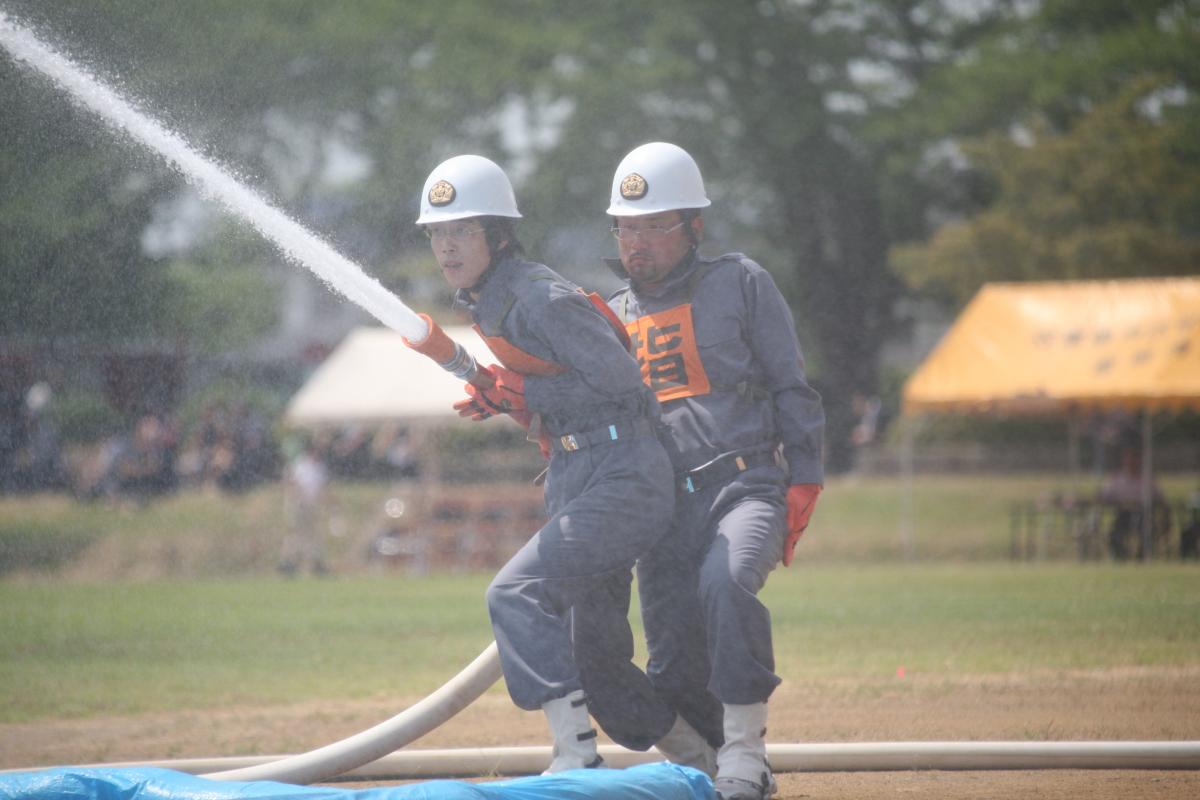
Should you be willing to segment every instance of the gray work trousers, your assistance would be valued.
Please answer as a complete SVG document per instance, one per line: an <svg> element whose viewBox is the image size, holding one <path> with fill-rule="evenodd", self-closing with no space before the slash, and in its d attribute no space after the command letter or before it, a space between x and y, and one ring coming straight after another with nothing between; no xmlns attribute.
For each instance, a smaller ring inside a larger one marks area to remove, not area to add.
<svg viewBox="0 0 1200 800"><path fill-rule="evenodd" d="M544 493L549 520L500 570L487 589L486 598L508 691L516 706L530 711L577 689L586 689L583 674L602 674L604 690L589 698L589 707L598 722L625 717L624 703L658 702L668 728L674 714L658 700L645 674L632 663L632 633L627 619L632 565L669 530L675 500L668 457L655 437L646 435L556 454L551 459Z"/></svg>
<svg viewBox="0 0 1200 800"><path fill-rule="evenodd" d="M722 704L764 703L781 681L775 673L769 610L756 598L772 569L780 562L786 531L786 489L783 471L773 465L747 470L728 482L677 496L675 526L638 565L638 584L649 654L647 673L660 697L716 746L723 740Z"/></svg>

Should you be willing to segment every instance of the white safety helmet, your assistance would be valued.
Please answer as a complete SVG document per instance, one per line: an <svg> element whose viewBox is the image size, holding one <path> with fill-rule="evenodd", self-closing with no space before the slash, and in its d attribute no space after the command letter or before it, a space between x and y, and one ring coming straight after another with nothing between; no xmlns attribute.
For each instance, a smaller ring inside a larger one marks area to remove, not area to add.
<svg viewBox="0 0 1200 800"><path fill-rule="evenodd" d="M612 216L638 216L673 210L697 209L709 206L710 202L706 195L700 170L690 155L683 149L673 144L662 142L653 142L639 146L624 157L618 166L613 179L610 206L607 213Z"/></svg>
<svg viewBox="0 0 1200 800"><path fill-rule="evenodd" d="M425 183L421 199L421 212L416 224L426 224L482 216L521 218L511 183L502 169L489 159L476 155L460 155L442 162L429 175Z"/></svg>

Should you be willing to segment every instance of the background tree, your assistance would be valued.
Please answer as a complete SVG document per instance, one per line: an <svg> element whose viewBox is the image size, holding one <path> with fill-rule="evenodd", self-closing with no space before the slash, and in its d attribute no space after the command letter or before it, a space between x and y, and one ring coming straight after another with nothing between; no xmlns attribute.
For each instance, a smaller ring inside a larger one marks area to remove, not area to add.
<svg viewBox="0 0 1200 800"><path fill-rule="evenodd" d="M995 180L995 199L987 209L967 219L940 227L928 243L896 248L895 262L914 286L963 305L984 282L1008 280L1087 279L1194 274L1200 259L1196 222L1200 217L1200 162L1182 157L1194 140L1173 107L1150 108L1147 101L1162 94L1154 83L1130 85L1121 95L1092 110L1067 131L1053 134L1042 126L1030 131L1026 142L995 134L964 145L964 153L978 169Z"/></svg>
<svg viewBox="0 0 1200 800"><path fill-rule="evenodd" d="M167 281L141 250L141 233L150 222L153 206L169 190L163 172L151 165L108 158L115 149L91 133L89 121L62 103L45 104L42 92L22 79L11 64L0 60L0 81L4 98L5 133L0 160L0 261L5 279L0 280L0 336L16 339L94 334L102 337L146 335L156 315L155 302L167 289Z"/></svg>
<svg viewBox="0 0 1200 800"><path fill-rule="evenodd" d="M908 290L931 292L953 304L988 279L1186 269L1194 239L1198 12L1194 0L1046 0L1039 2L928 0L818 0L814 2L689 0L592 4L521 0L330 4L311 0L73 3L66 0L7 0L4 9L110 81L416 304L435 308L442 296L414 222L423 177L442 158L470 150L492 156L513 174L526 218L520 232L531 253L591 287L615 286L598 257L615 253L603 215L613 169L624 152L654 138L678 142L698 157L714 204L709 217L710 250L742 249L772 271L795 309L812 373L827 399L831 468L848 464L849 398L877 392L879 350L893 331L895 300ZM236 299L274 291L269 281L253 286L252 272L279 256L229 226L173 252L149 253L140 234L187 190L177 176L72 107L56 88L0 58L6 135L0 145L0 261L13 279L0 289L1 336L87 336L115 343L134 336L200 337L204 329L223 328L211 347L235 348L257 334L255 325L231 325ZM888 258L903 266L909 290L895 277Z"/></svg>
<svg viewBox="0 0 1200 800"><path fill-rule="evenodd" d="M319 3L207 4L172 10L129 0L100 10L60 2L16 4L19 12L54 30L71 52L86 42L105 57L98 70L133 76L121 84L210 151L236 154L238 170L358 258L383 258L411 247L416 199L412 189L436 160L464 149L482 149L533 178L521 191L533 223L526 228L533 250L564 260L584 277L605 248L602 216L612 169L622 153L650 137L676 140L698 154L723 213L713 215L715 244L743 246L774 270L796 306L813 367L829 396L835 461L845 426L837 413L852 389L870 390L891 292L870 157L853 138L857 113L828 108L829 97L848 83L848 66L860 47L862 31L844 18L856 3L831 3L804 10L787 4L664 3L651 14L635 3L580 9L544 2L470 3L446 3L436 9L367 2L348 15ZM337 137L369 162L368 174L350 191L333 191L320 180ZM143 214L157 201L142 194Z"/></svg>
<svg viewBox="0 0 1200 800"><path fill-rule="evenodd" d="M596 12L557 51L553 79L544 84L546 92L572 109L557 146L543 157L536 179L543 188L526 194L562 205L564 197L549 190L549 181L568 188L566 205L586 210L595 221L602 212L615 163L634 145L657 138L677 142L693 153L701 164L714 206L708 215L711 249L743 249L771 270L794 306L812 373L826 397L829 466L836 471L850 462L851 395L876 393L879 349L888 332L898 285L889 273L877 165L879 156L863 125L874 104L853 72L886 31L868 15L873 4L852 2L735 4L715 2L663 2L651 13L623 4Z"/></svg>
<svg viewBox="0 0 1200 800"><path fill-rule="evenodd" d="M907 212L906 224L897 226L893 259L912 287L959 306L986 281L1129 277L1194 273L1200 180L1200 108L1196 94L1200 77L1200 9L1195 2L1046 0L1029 14L986 32L961 59L932 69L911 102L885 123L920 144L919 157L893 163L889 178L894 195L910 187L921 201Z"/></svg>

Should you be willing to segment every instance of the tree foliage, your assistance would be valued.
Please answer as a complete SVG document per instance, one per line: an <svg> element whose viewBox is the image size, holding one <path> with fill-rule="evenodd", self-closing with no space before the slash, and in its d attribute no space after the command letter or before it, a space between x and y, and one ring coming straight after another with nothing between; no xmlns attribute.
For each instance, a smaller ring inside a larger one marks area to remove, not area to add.
<svg viewBox="0 0 1200 800"><path fill-rule="evenodd" d="M598 259L613 252L604 216L612 172L623 153L655 138L677 142L696 155L714 203L706 215L711 249L744 251L770 269L792 302L813 373L826 395L834 448L844 445L850 395L877 392L877 356L893 329L892 307L906 289L892 271L895 263L913 288L960 302L985 280L1181 272L1195 260L1198 12L1194 0L985 0L758 0L660 0L654 4L452 0L436 3L359 0L352 5L303 0L78 3L67 0L6 0L4 9L123 91L351 257L426 304L428 253L413 224L423 177L439 160L469 150L493 157L514 176L523 212L521 235L531 253L590 286L613 286ZM231 224L179 254L147 255L140 233L185 186L168 169L72 107L56 88L0 57L6 135L0 145L0 263L9 279L0 290L0 336L73 335L116 341L132 336L208 337L211 348L236 347L270 320L237 325L273 288L250 277L272 251L238 244Z"/></svg>
<svg viewBox="0 0 1200 800"><path fill-rule="evenodd" d="M44 104L39 92L29 90L9 64L0 62L0 86L4 86L4 112L9 121L0 162L0 258L4 279L0 284L0 335L19 338L35 335L95 334L101 336L128 336L144 332L157 312L154 304L167 288L164 280L140 249L141 234L149 222L153 203L165 192L161 171L108 158L112 150L87 135L83 116L60 104Z"/></svg>
<svg viewBox="0 0 1200 800"><path fill-rule="evenodd" d="M904 113L928 145L940 134L944 157L937 168L907 176L918 185L943 187L947 200L930 199L922 208L931 237L909 228L920 241L898 244L891 255L897 268L914 288L934 294L960 306L986 281L1007 280L1090 279L1194 273L1200 249L1196 220L1200 219L1200 154L1195 143L1199 132L1200 12L1193 2L1045 2L1034 18L981 43L973 59L938 72ZM988 104L983 95L993 91L1003 102Z"/></svg>
<svg viewBox="0 0 1200 800"><path fill-rule="evenodd" d="M1193 274L1200 259L1196 222L1200 217L1200 164L1180 158L1189 145L1187 128L1171 114L1150 114L1144 107L1146 98L1154 96L1152 84L1131 85L1123 94L1086 114L1070 129L1059 134L1042 125L1032 131L1027 143L997 133L965 145L966 155L978 169L995 179L995 201L980 214L940 227L928 244L896 248L896 266L917 286L963 304L983 282L1058 279L1090 279Z"/></svg>
<svg viewBox="0 0 1200 800"><path fill-rule="evenodd" d="M553 99L565 98L575 111L565 125L559 145L546 154L537 181L555 181L568 187L568 203L597 217L603 211L615 163L634 145L659 138L681 144L700 161L713 207L706 213L713 248L744 251L771 270L793 303L813 372L826 395L830 421L831 465L845 465L850 395L875 391L877 354L890 325L890 305L898 289L889 273L876 164L878 154L863 131L864 113L871 107L851 78L852 66L880 31L860 14L871 4L848 2L738 4L676 1L656 4L653 13L621 3L593 16L583 41L572 40L557 50L555 80L542 85ZM532 193L552 204L564 199L548 190Z"/></svg>

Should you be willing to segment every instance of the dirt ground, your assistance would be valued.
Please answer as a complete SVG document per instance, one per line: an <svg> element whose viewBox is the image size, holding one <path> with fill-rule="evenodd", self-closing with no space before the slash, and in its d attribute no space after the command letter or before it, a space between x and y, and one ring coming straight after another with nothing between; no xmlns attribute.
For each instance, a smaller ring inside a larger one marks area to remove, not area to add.
<svg viewBox="0 0 1200 800"><path fill-rule="evenodd" d="M879 683L831 682L808 686L784 684L772 699L769 741L782 743L1003 740L1016 741L1115 740L1200 740L1200 667L988 677L964 683L912 676ZM343 738L391 717L419 698L380 699L373 702L312 702L283 707L245 708L67 721L49 721L0 725L0 770L55 765L300 752ZM918 797L927 800L950 798L1023 798L1116 800L1200 797L1200 771L1095 770L790 773L778 775L782 800L827 798L831 800ZM413 747L473 747L548 743L541 715L517 712L502 693L492 692Z"/></svg>

